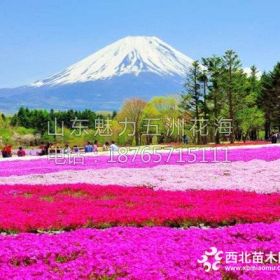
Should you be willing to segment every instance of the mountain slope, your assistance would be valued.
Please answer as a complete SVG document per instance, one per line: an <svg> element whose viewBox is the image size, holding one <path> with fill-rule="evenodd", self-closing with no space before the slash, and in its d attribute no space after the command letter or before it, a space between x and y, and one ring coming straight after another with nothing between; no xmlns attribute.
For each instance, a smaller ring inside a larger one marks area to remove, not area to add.
<svg viewBox="0 0 280 280"><path fill-rule="evenodd" d="M15 111L19 106L23 105L32 108L43 108L66 109L68 108L79 109L89 108L95 110L110 110L119 109L123 101L128 98L137 96L144 99L148 99L155 95L165 95L177 93L182 90L182 85L188 70L192 64L193 60L156 37L134 36L129 36L119 40L111 44L60 72L47 78L36 82L29 86L12 89L0 89L0 111Z"/></svg>
<svg viewBox="0 0 280 280"><path fill-rule="evenodd" d="M156 37L129 36L119 40L114 43L109 45L75 64L70 66L63 71L44 80L35 82L33 86L50 86L75 83L78 82L85 82L106 79L127 74L139 75L141 73L154 73L161 76L167 75L174 76L185 76L188 69L192 63L193 60L173 48Z"/></svg>

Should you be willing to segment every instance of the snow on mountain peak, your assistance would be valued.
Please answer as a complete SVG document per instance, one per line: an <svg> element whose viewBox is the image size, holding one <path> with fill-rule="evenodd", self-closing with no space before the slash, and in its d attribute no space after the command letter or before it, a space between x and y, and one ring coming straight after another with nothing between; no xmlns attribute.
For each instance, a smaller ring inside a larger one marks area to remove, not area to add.
<svg viewBox="0 0 280 280"><path fill-rule="evenodd" d="M35 82L32 86L51 86L99 80L109 79L113 77L128 74L138 75L145 72L154 73L161 76L168 75L185 77L188 70L191 66L193 60L156 37L148 36L128 36L117 41L101 49L93 54L70 66L63 71L44 80Z"/></svg>

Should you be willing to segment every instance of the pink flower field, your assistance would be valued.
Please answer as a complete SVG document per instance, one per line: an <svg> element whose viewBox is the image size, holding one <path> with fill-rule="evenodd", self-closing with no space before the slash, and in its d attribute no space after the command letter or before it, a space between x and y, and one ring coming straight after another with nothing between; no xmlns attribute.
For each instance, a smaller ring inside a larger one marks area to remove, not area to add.
<svg viewBox="0 0 280 280"><path fill-rule="evenodd" d="M22 160L6 161L1 162L0 177L16 175L41 174L67 170L71 170L106 169L114 167L129 168L149 168L161 165L182 165L195 164L203 162L206 164L211 163L215 161L219 163L227 161L229 162L242 161L247 162L256 159L267 161L272 161L280 158L280 147L267 147L261 147L241 149L217 150L214 148L207 151L204 150L192 151L187 150L181 153L182 155L175 150L170 153L161 153L160 157L152 152L148 161L144 155L127 155L125 159L119 160L118 154L112 158L105 156L84 157L84 164L79 164L75 165L69 164L56 164L54 160L45 158L41 159L35 159L27 161Z"/></svg>
<svg viewBox="0 0 280 280"><path fill-rule="evenodd" d="M93 227L100 228L125 225L138 226L161 226L184 227L203 224L215 227L239 223L270 222L280 220L280 194L266 195L246 192L218 190L214 191L193 191L181 192L155 191L145 188L128 188L116 186L101 186L76 184L78 185L24 186L2 186L0 197L1 202L0 211L0 227L2 231L12 232L46 230L68 230L83 227Z"/></svg>
<svg viewBox="0 0 280 280"><path fill-rule="evenodd" d="M280 279L280 244L279 240L280 224L280 177L279 173L280 155L280 147L276 146L236 148L228 150L228 156L226 162L223 150L218 150L214 163L212 151L195 151L195 161L187 159L189 155L185 154L184 161L178 161L178 154L162 153L159 161L158 155L152 155L146 163L140 155L128 155L125 162L110 162L109 156L93 156L85 157L85 163L77 165L58 165L52 160L46 158L23 160L0 160L0 279L89 279L106 280L127 279L136 280L195 279L248 280Z"/></svg>
<svg viewBox="0 0 280 280"><path fill-rule="evenodd" d="M280 228L280 223L268 224L261 223L249 225L240 225L222 229L190 229L186 230L157 227L136 228L132 227L117 227L105 230L83 229L65 233L55 234L20 234L16 236L0 236L0 275L13 279L148 279L152 280L169 279L189 279L193 280L202 279L240 279L244 280L251 279L260 280L269 279L279 279L279 271L249 271L245 273L241 271L228 271L224 262L228 251L237 253L248 252L248 263L255 263L254 255L258 252L263 252L261 261L254 266L260 267L266 263L276 269L279 265L279 256L274 257L272 262L271 255L280 250L279 234ZM222 260L218 270L211 273L205 271L197 261L206 249L210 248L214 243L222 252ZM237 263L233 267L243 267Z"/></svg>
<svg viewBox="0 0 280 280"><path fill-rule="evenodd" d="M256 160L252 160L248 162L239 161L230 163L208 163L207 166L203 163L187 165L161 165L149 168L148 177L146 168L124 168L116 167L110 168L110 172L106 169L94 169L74 171L72 170L61 171L50 173L23 175L17 175L5 177L1 177L0 185L22 184L22 182L31 185L49 185L73 183L80 183L104 185L111 185L115 184L128 187L137 186L143 186L157 190L181 191L192 190L236 190L263 193L272 193L280 191L280 174L279 172L280 160L268 161Z"/></svg>

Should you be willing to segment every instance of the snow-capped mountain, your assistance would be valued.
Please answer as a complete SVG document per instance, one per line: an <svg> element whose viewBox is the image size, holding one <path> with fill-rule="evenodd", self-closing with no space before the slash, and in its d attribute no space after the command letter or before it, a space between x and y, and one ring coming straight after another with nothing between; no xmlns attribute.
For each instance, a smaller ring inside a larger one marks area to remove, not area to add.
<svg viewBox="0 0 280 280"><path fill-rule="evenodd" d="M168 75L185 77L187 71L192 64L193 60L156 37L138 36L128 36L113 43L103 48L95 53L76 63L70 66L63 71L44 80L38 81L33 84L35 86L51 86L67 84L71 84L79 82L86 82L98 80L102 80L127 74L139 75L141 73L153 73L162 76Z"/></svg>
<svg viewBox="0 0 280 280"><path fill-rule="evenodd" d="M12 89L0 89L0 111L13 111L17 110L19 106L26 106L31 108L76 109L109 110L118 110L126 98L139 97L147 100L156 95L164 95L175 94L181 92L186 75L193 61L193 60L156 37L142 36L130 36L119 40L107 46L60 72L45 79L40 80L28 86Z"/></svg>

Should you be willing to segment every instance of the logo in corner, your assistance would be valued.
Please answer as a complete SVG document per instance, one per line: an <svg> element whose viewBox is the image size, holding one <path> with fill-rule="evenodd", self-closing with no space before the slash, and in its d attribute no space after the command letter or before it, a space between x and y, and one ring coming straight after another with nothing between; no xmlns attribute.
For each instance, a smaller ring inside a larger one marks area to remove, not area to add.
<svg viewBox="0 0 280 280"><path fill-rule="evenodd" d="M203 266L206 272L212 271L210 270L217 271L219 268L219 264L220 264L222 259L223 251L217 251L219 250L215 247L210 247L210 251L205 251L204 253L201 257L201 259L198 259L198 263L203 264Z"/></svg>

